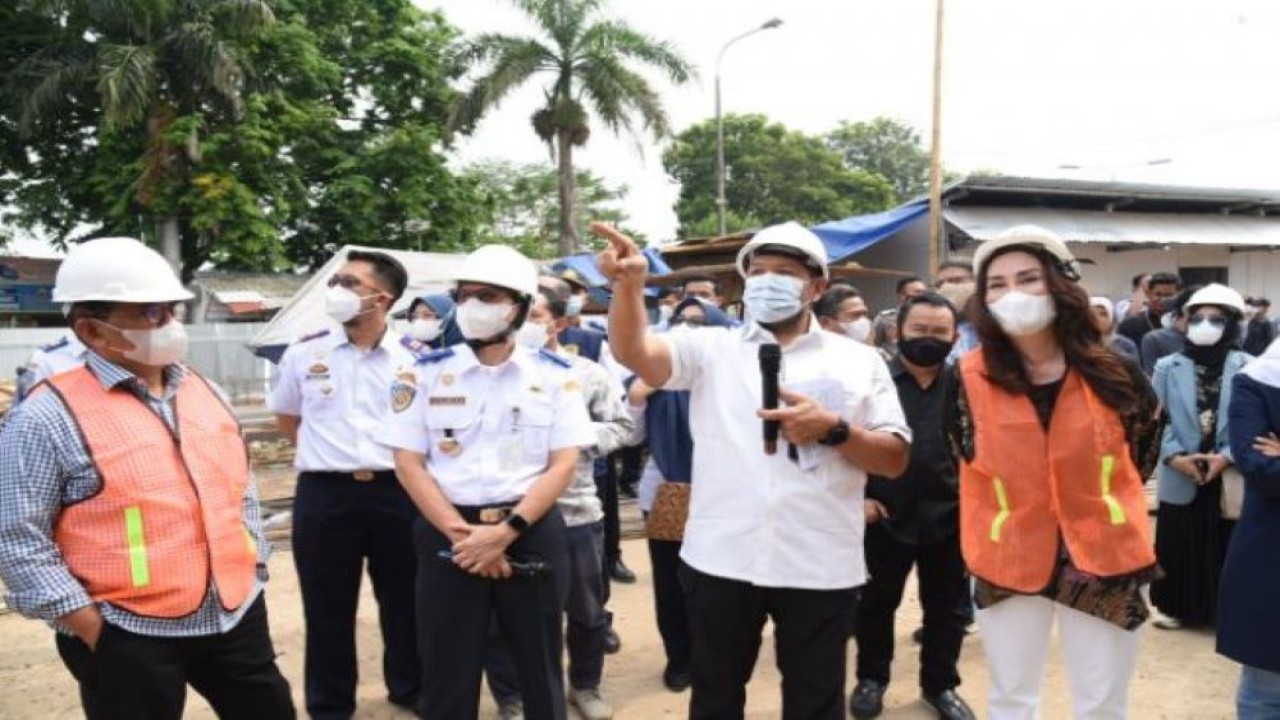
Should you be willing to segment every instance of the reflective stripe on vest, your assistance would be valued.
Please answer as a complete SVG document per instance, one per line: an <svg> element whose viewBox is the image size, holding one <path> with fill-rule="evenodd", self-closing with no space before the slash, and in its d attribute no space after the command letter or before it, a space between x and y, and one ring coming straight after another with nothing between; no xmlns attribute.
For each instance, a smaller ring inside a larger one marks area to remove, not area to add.
<svg viewBox="0 0 1280 720"><path fill-rule="evenodd" d="M47 387L58 395L77 424L102 485L97 495L64 507L56 522L53 536L68 566L95 601L108 602L140 616L177 619L194 613L208 597L211 583L224 610L239 608L256 586L257 547L241 515L249 479L247 450L234 415L205 380L189 370L173 398L176 433L145 403L124 387L106 389L87 367L50 378Z"/></svg>
<svg viewBox="0 0 1280 720"><path fill-rule="evenodd" d="M1063 542L1076 568L1086 573L1106 578L1134 572L1155 564L1141 476L1132 461L1120 416L1103 403L1078 373L1070 370L1064 379L1046 432L1029 397L1006 392L987 380L985 363L980 350L962 357L960 368L973 422L974 451L972 460L961 463L961 543L966 563L974 575L1002 588L1031 594L1043 590L1052 579Z"/></svg>

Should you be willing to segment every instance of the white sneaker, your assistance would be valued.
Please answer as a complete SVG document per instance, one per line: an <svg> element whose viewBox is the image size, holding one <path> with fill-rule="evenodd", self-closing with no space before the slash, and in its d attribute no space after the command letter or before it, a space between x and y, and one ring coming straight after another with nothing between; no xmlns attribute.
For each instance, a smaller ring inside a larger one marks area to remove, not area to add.
<svg viewBox="0 0 1280 720"><path fill-rule="evenodd" d="M498 714L500 720L524 720L524 713L522 703L509 703L500 706Z"/></svg>
<svg viewBox="0 0 1280 720"><path fill-rule="evenodd" d="M584 720L610 720L613 716L613 709L603 698L598 688L589 688L591 689L575 690L571 689L568 695L569 702L578 712Z"/></svg>

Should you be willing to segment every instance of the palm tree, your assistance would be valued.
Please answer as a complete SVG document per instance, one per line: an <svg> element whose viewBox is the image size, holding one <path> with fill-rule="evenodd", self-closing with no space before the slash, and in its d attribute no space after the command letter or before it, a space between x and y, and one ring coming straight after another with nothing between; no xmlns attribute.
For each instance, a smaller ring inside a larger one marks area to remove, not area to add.
<svg viewBox="0 0 1280 720"><path fill-rule="evenodd" d="M155 221L162 251L176 269L182 269L181 226L175 209L157 201L171 183L186 176L185 170L200 160L198 115L240 118L248 71L243 44L258 36L275 21L267 0L22 0L64 29L63 41L38 49L21 62L13 77L20 132L29 132L34 124L64 109L69 102L89 90L98 103L104 131L145 129L146 145L133 195L142 207L158 211Z"/></svg>
<svg viewBox="0 0 1280 720"><path fill-rule="evenodd" d="M578 240L573 221L576 195L572 154L574 146L583 146L589 138L588 106L610 131L637 133L636 120L658 140L670 132L669 121L659 98L649 81L627 64L631 61L656 69L677 85L693 77L693 68L669 43L653 39L622 23L600 17L603 0L511 0L515 5L535 21L541 37L534 38L485 33L468 42L461 59L468 66L483 65L487 69L453 108L450 127L469 133L482 116L533 76L546 74L550 82L544 87L545 103L531 118L534 131L553 153L559 178L559 228L558 251L562 256L576 252Z"/></svg>

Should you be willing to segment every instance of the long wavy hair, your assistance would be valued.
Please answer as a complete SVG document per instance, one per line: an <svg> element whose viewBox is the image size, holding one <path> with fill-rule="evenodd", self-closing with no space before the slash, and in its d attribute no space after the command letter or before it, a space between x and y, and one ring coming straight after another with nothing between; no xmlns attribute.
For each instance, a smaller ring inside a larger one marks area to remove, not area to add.
<svg viewBox="0 0 1280 720"><path fill-rule="evenodd" d="M1012 251L1028 252L1036 258L1041 267L1049 293L1055 303L1056 317L1052 325L1053 333L1065 356L1067 368L1078 372L1105 404L1120 413L1130 412L1140 399L1133 385L1133 377L1120 359L1107 346L1092 312L1088 295L1080 285L1066 276L1055 259L1041 249L1025 246L1012 246L991 257L978 274L975 293L968 304L967 313L977 330L989 380L999 387L1011 393L1026 394L1031 386L1018 351L990 311L985 301L988 268L995 258Z"/></svg>

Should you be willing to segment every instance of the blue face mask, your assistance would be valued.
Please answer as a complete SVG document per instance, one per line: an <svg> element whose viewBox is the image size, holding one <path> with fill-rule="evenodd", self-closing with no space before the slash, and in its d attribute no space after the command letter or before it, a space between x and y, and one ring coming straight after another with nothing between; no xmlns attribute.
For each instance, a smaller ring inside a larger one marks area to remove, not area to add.
<svg viewBox="0 0 1280 720"><path fill-rule="evenodd" d="M802 279L772 273L769 273L746 278L743 299L747 315L756 322L772 324L795 317L803 310L802 295L805 283Z"/></svg>

